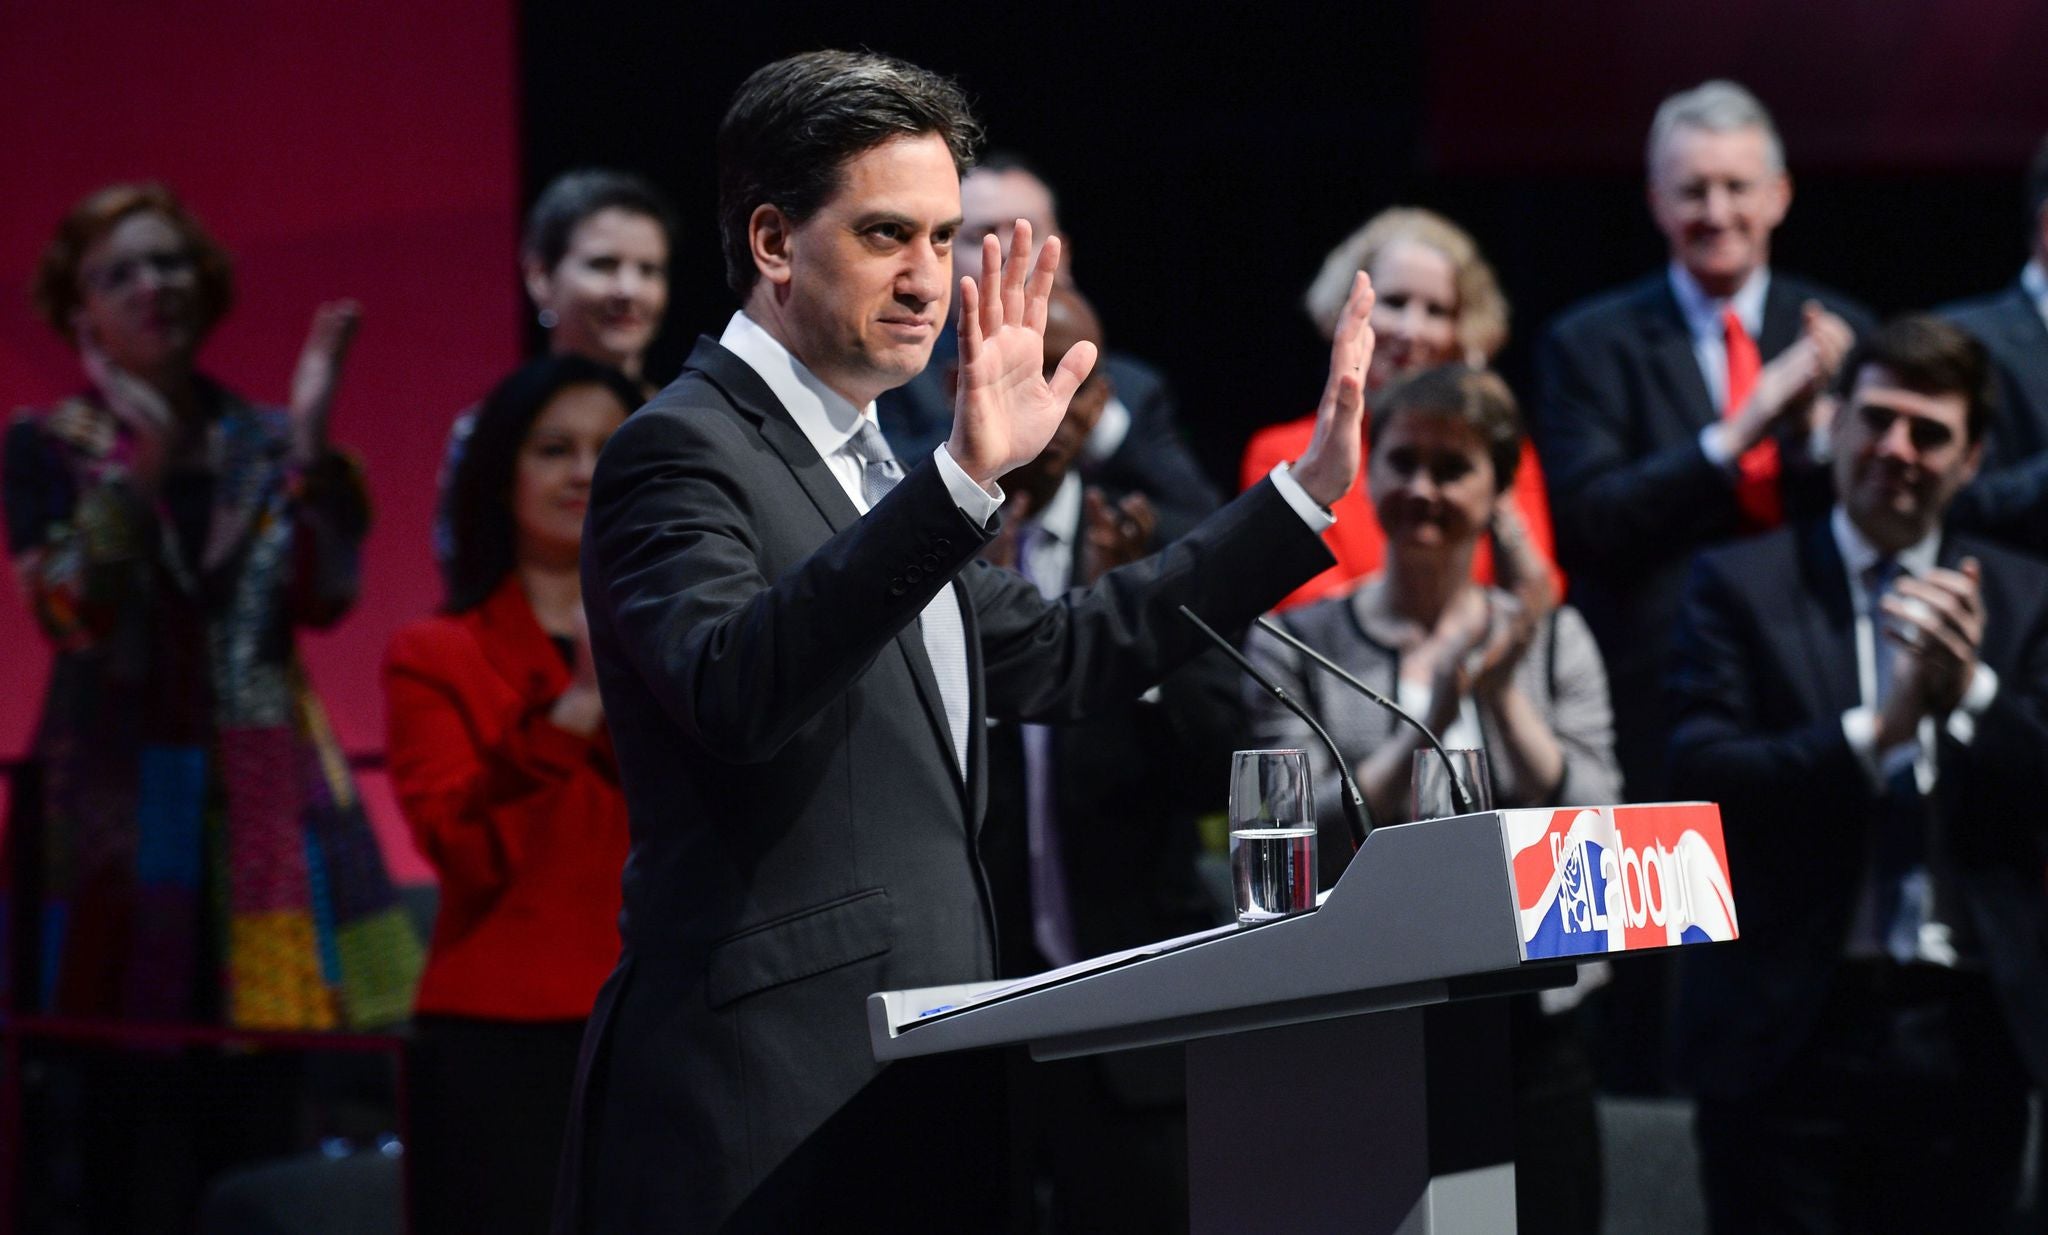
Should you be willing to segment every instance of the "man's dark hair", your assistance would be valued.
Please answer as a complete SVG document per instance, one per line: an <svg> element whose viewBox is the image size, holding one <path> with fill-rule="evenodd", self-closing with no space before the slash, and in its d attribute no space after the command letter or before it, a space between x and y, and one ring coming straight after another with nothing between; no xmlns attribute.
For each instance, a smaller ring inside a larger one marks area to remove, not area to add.
<svg viewBox="0 0 2048 1235"><path fill-rule="evenodd" d="M820 51L787 58L759 68L738 88L721 124L717 139L719 178L719 225L728 285L744 300L759 276L750 251L749 220L759 205L772 205L800 225L839 190L846 161L890 139L935 134L944 139L959 174L972 167L982 133L963 92L950 80L905 62L868 52Z"/></svg>
<svg viewBox="0 0 2048 1235"><path fill-rule="evenodd" d="M576 227L590 217L609 208L652 218L672 248L675 229L674 210L666 197L642 178L615 170L591 168L569 171L550 182L537 198L527 216L521 255L551 271L565 256Z"/></svg>
<svg viewBox="0 0 2048 1235"><path fill-rule="evenodd" d="M2031 160L2026 185L2026 197L2028 230L2027 234L2030 246L2038 242L2041 232L2043 211L2048 209L2048 137L2044 137Z"/></svg>
<svg viewBox="0 0 2048 1235"><path fill-rule="evenodd" d="M1967 332L1941 318L1923 313L1896 317L1855 345L1837 375L1836 392L1846 405L1861 372L1868 366L1881 367L1898 386L1924 396L1961 395L1967 400L1966 436L1971 443L1982 441L1997 407L1996 375L1984 346Z"/></svg>
<svg viewBox="0 0 2048 1235"><path fill-rule="evenodd" d="M517 563L517 533L511 495L520 451L535 421L560 392L579 385L597 385L616 395L627 414L644 403L644 395L632 381L617 370L576 354L546 355L521 367L495 387L482 402L450 486L449 519L452 543L446 569L448 592L445 608L448 613L463 613L486 601Z"/></svg>
<svg viewBox="0 0 2048 1235"><path fill-rule="evenodd" d="M1495 471L1495 492L1504 492L1514 480L1522 450L1524 427L1514 395L1503 379L1490 370L1455 362L1405 375L1381 391L1371 400L1369 441L1372 450L1387 439L1395 422L1413 415L1434 416L1463 423L1478 432Z"/></svg>

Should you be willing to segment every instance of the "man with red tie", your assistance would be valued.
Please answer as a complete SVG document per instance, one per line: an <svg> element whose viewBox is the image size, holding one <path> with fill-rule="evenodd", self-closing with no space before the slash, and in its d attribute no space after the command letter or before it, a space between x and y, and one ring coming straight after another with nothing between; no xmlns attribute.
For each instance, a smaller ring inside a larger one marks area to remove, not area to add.
<svg viewBox="0 0 2048 1235"><path fill-rule="evenodd" d="M1531 426L1551 493L1560 564L1572 580L1572 601L1588 619L1607 662L1616 720L1617 752L1632 801L1666 797L1663 754L1671 723L1663 696L1664 667L1687 561L1700 548L1768 529L1829 501L1824 438L1813 433L1826 405L1816 398L1869 318L1859 305L1770 266L1770 239L1791 203L1791 184L1774 124L1759 100L1738 84L1714 80L1663 101L1652 125L1647 149L1648 203L1670 253L1667 269L1571 309L1553 324L1539 346L1540 390Z"/></svg>

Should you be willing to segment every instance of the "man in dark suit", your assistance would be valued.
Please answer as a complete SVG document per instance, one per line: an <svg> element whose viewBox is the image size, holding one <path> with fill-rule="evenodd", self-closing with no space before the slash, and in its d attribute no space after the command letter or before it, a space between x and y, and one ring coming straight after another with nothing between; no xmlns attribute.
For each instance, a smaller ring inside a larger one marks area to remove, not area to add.
<svg viewBox="0 0 2048 1235"><path fill-rule="evenodd" d="M1109 399L1078 460L1088 482L1121 492L1151 494L1162 540L1178 537L1219 505L1220 498L1183 439L1176 400L1162 372L1127 352L1105 351L1097 367L1107 386ZM1037 171L1016 155L996 152L984 159L962 179L963 221L957 251L973 254L985 235L994 234L1007 247L1013 223L1022 217L1042 241L1056 236L1062 241L1059 285L1072 286L1072 245L1058 218L1056 196ZM953 332L949 329L934 348L934 360L924 372L876 401L881 427L891 443L908 455L927 453L950 432L953 403L950 376L956 360Z"/></svg>
<svg viewBox="0 0 2048 1235"><path fill-rule="evenodd" d="M1977 473L1995 394L1983 348L1937 317L1907 317L1870 336L1849 359L1832 436L1838 505L1821 517L1700 556L1691 574L1674 661L1673 791L1721 802L1742 939L1685 957L1675 1018L1677 1059L1699 1098L1697 1130L1710 1212L1716 1231L2002 1230L2011 1210L2025 1130L2027 1077L2048 1078L2048 824L2048 564L1942 530L1950 500Z"/></svg>
<svg viewBox="0 0 2048 1235"><path fill-rule="evenodd" d="M978 847L986 784L985 715L1061 722L1137 694L1203 645L1175 611L1184 603L1221 627L1239 626L1329 561L1318 536L1328 504L1355 480L1371 293L1362 281L1333 352L1326 427L1302 458L1153 558L1107 574L1095 587L1049 603L1022 577L973 560L993 533L1002 476L1041 452L1095 359L1084 343L1044 375L1041 338L1059 243L1032 259L1028 225L1020 223L1006 265L994 240L984 243L979 279L961 279L961 365L953 431L928 457L900 465L873 424L873 399L921 370L948 310L959 188L978 130L957 87L921 69L869 53L819 52L767 65L742 84L719 130L720 222L729 282L743 303L718 341L701 340L681 377L613 436L596 471L585 543L583 597L631 823L619 967L600 995L587 1036L557 1224L604 1232L825 1230L906 1220L943 1229L987 1230L991 1090L975 1059L882 1069L872 1059L863 1004L872 991L990 978L997 946Z"/></svg>
<svg viewBox="0 0 2048 1235"><path fill-rule="evenodd" d="M1710 82L1665 100L1653 122L1648 147L1648 201L1670 253L1667 269L1569 310L1551 327L1539 345L1540 390L1531 426L1550 492L1560 564L1571 581L1571 599L1593 629L1609 672L1619 759L1630 800L1664 799L1663 754L1670 723L1662 704L1662 672L1687 560L1699 548L1776 525L1789 513L1809 512L1826 505L1826 474L1808 445L1813 400L1867 316L1838 295L1770 267L1770 238L1790 205L1791 187L1772 119L1752 94L1731 82Z"/></svg>
<svg viewBox="0 0 2048 1235"><path fill-rule="evenodd" d="M2048 140L2044 140L2033 158L2026 183L2029 259L2015 282L1999 292L1938 310L1985 345L1998 370L2000 389L1999 413L1988 437L1985 473L1958 499L1955 522L2041 555L2048 555Z"/></svg>

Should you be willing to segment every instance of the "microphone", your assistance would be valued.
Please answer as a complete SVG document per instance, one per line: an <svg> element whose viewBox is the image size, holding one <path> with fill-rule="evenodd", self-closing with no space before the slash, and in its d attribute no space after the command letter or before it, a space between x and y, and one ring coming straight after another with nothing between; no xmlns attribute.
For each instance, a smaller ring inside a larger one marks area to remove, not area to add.
<svg viewBox="0 0 2048 1235"><path fill-rule="evenodd" d="M1349 769L1347 761L1323 726L1280 686L1263 673L1228 640L1219 634L1185 605L1178 606L1179 613L1208 639L1227 654L1239 667L1277 701L1310 726L1328 751L1338 772L1343 790L1342 802L1356 852L1374 827L1367 804Z"/></svg>
<svg viewBox="0 0 2048 1235"><path fill-rule="evenodd" d="M1422 735L1441 762L1449 778L1454 807L1462 814L1476 813L1476 806L1472 791L1449 758L1439 739L1429 728L1391 700L1267 617L1262 616L1255 620L1259 627L1303 654L1320 667L1380 706L1390 711Z"/></svg>

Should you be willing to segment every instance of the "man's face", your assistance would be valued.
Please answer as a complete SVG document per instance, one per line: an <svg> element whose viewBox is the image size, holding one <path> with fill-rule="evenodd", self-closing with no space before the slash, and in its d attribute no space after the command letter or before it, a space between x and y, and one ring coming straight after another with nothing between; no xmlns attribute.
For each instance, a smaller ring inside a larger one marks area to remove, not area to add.
<svg viewBox="0 0 2048 1235"><path fill-rule="evenodd" d="M1846 404L1833 421L1834 478L1842 503L1853 524L1871 543L1886 551L1897 551L1918 542L1939 523L1952 497L1976 475L1983 447L1967 438L1968 401L1962 393L1924 394L1903 388L1889 371L1875 364L1861 368Z"/></svg>
<svg viewBox="0 0 2048 1235"><path fill-rule="evenodd" d="M1113 387L1104 367L1098 363L1075 393L1064 418L1036 462L1041 467L1061 477L1073 467L1105 408ZM1043 350L1045 376L1049 382L1063 357L1077 344L1085 340L1095 346L1098 356L1105 351L1100 323L1092 308L1069 290L1056 290L1049 302Z"/></svg>
<svg viewBox="0 0 2048 1235"><path fill-rule="evenodd" d="M962 223L957 252L967 254L970 261L977 259L984 236L996 234L1007 254L1016 219L1028 220L1038 244L1059 233L1051 192L1041 180L1022 170L991 171L978 169L972 171L961 181ZM1066 246L1063 242L1059 280L1066 282Z"/></svg>
<svg viewBox="0 0 2048 1235"><path fill-rule="evenodd" d="M1783 219L1790 202L1790 178L1772 167L1764 131L1753 127L1721 132L1681 126L1673 132L1655 158L1649 185L1649 203L1658 228L1666 236L1670 253L1710 295L1726 296L1738 289L1751 273L1768 262L1770 235Z"/></svg>
<svg viewBox="0 0 2048 1235"><path fill-rule="evenodd" d="M859 407L923 370L950 305L951 252L960 223L960 183L947 145L937 134L892 139L851 158L841 169L842 188L789 236L787 275L768 290L780 301L792 351L819 378Z"/></svg>

